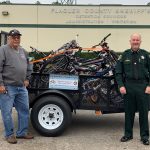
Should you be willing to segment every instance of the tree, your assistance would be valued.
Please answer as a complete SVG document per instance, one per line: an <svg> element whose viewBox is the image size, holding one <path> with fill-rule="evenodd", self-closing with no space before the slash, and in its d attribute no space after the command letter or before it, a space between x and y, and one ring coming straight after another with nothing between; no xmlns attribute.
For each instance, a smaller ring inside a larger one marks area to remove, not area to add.
<svg viewBox="0 0 150 150"><path fill-rule="evenodd" d="M149 5L150 5L150 1L149 3L146 4Z"/></svg>
<svg viewBox="0 0 150 150"><path fill-rule="evenodd" d="M10 4L11 3L10 0L8 0L4 1L0 2L0 3L5 4Z"/></svg>
<svg viewBox="0 0 150 150"><path fill-rule="evenodd" d="M50 4L54 5L63 5L57 1Z"/></svg>
<svg viewBox="0 0 150 150"><path fill-rule="evenodd" d="M41 4L40 1L36 1L35 5L36 4Z"/></svg>

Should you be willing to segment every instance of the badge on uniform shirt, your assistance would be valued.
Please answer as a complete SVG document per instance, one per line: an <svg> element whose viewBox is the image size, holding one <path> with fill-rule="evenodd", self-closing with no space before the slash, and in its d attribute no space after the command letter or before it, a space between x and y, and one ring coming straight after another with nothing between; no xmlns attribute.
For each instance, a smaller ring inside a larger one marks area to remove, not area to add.
<svg viewBox="0 0 150 150"><path fill-rule="evenodd" d="M130 60L128 59L126 59L125 62L130 62Z"/></svg>
<svg viewBox="0 0 150 150"><path fill-rule="evenodd" d="M146 58L144 56L140 56L142 57L140 58L144 60Z"/></svg>

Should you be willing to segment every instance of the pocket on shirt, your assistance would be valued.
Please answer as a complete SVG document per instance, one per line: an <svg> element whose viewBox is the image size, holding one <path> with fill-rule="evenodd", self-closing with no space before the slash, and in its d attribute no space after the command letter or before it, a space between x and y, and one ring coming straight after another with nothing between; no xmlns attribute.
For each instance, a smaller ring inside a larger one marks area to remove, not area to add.
<svg viewBox="0 0 150 150"><path fill-rule="evenodd" d="M124 70L127 71L131 70L131 62L129 61L125 61L124 64Z"/></svg>

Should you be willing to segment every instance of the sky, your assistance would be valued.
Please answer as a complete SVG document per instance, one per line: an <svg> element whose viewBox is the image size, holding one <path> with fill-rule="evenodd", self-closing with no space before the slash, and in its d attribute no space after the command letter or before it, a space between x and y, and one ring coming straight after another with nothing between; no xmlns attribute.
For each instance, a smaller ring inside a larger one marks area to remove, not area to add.
<svg viewBox="0 0 150 150"><path fill-rule="evenodd" d="M149 1L150 3L150 0L77 0L77 4L116 4L131 5L146 5ZM42 5L43 4L52 4L50 3L57 1L55 0L10 0L10 2L15 3L31 3L33 4L37 2L35 1L40 1ZM8 0L0 0L0 2L6 1ZM62 0L57 0L60 1Z"/></svg>

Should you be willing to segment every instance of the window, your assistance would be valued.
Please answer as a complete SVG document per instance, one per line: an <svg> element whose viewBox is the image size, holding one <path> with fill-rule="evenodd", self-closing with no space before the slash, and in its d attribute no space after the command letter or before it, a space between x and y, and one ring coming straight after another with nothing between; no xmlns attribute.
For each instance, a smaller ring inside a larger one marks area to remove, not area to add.
<svg viewBox="0 0 150 150"><path fill-rule="evenodd" d="M3 44L7 44L7 39L8 33L4 31L1 31L0 36L0 46L5 45Z"/></svg>

